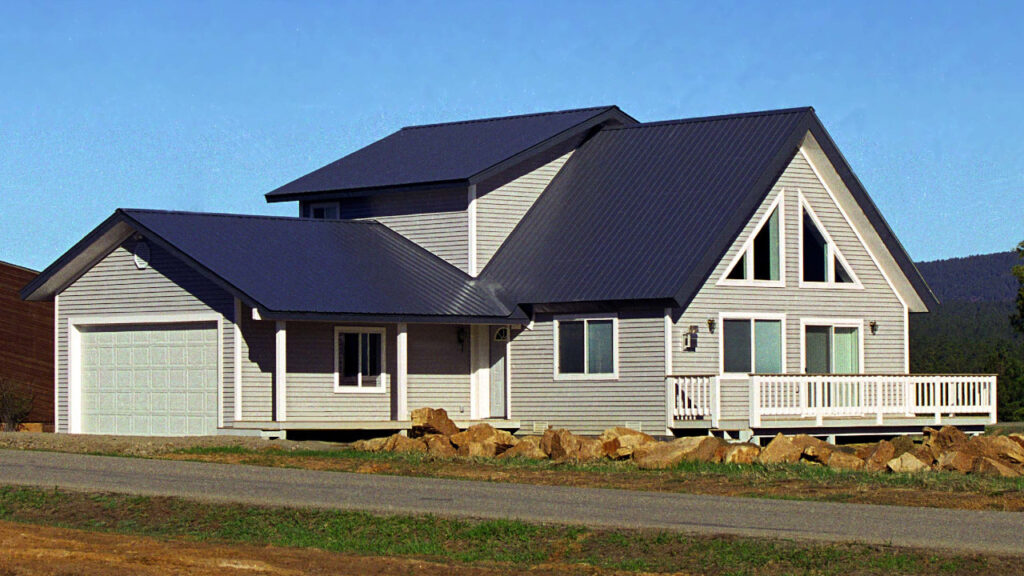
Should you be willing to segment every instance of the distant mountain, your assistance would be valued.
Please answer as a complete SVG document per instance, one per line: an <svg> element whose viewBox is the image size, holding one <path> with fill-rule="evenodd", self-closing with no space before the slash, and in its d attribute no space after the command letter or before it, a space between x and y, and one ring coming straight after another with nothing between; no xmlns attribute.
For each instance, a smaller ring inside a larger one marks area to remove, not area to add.
<svg viewBox="0 0 1024 576"><path fill-rule="evenodd" d="M1022 262L1015 252L996 253L917 263L918 268L928 284L941 302L1009 302L1015 299L1018 288L1018 283L1010 271L1013 266Z"/></svg>

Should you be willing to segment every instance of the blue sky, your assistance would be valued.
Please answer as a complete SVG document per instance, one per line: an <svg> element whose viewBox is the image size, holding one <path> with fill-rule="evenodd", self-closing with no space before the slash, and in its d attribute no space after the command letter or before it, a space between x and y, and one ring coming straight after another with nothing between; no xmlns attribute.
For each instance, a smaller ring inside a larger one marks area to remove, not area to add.
<svg viewBox="0 0 1024 576"><path fill-rule="evenodd" d="M265 205L262 194L406 125L617 103L641 122L812 104L912 257L921 260L1009 250L1024 238L1024 43L1021 39L1024 3L806 2L580 3L576 2L507 2L37 2L0 2L0 259L39 269L51 262L119 207L132 207L295 215L294 205Z"/></svg>

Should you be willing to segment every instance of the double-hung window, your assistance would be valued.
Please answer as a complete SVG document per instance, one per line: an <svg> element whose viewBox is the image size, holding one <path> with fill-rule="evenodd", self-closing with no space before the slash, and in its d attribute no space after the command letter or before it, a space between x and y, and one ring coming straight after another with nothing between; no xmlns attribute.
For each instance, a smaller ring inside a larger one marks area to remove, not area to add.
<svg viewBox="0 0 1024 576"><path fill-rule="evenodd" d="M335 327L335 392L383 392L385 388L385 329L366 327Z"/></svg>
<svg viewBox="0 0 1024 576"><path fill-rule="evenodd" d="M568 379L575 378L615 378L617 374L617 318L613 316L566 316L555 318L554 325L555 359L555 377Z"/></svg>
<svg viewBox="0 0 1024 576"><path fill-rule="evenodd" d="M722 320L722 372L729 374L746 374L755 373L764 374L783 373L785 368L784 355L784 323L782 318L726 318Z"/></svg>

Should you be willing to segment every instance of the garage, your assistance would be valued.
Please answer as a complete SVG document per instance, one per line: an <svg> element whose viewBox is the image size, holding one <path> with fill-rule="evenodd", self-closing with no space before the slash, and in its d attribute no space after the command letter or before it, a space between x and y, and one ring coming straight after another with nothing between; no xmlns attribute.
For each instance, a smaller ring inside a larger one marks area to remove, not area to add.
<svg viewBox="0 0 1024 576"><path fill-rule="evenodd" d="M81 432L95 434L174 436L216 434L218 419L218 332L216 322L83 326L79 327L81 356L80 369Z"/></svg>

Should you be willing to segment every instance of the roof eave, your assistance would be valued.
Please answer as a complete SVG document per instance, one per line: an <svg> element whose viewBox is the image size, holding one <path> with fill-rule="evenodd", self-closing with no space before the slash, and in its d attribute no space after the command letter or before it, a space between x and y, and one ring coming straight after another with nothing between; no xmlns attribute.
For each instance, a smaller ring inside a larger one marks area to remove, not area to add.
<svg viewBox="0 0 1024 576"><path fill-rule="evenodd" d="M272 203L301 200L306 201L312 201L353 197L358 197L389 193L438 190L452 188L460 188L468 186L470 182L468 178L404 184L395 186L386 186L364 187L318 191L301 191L282 193L277 192L289 185L287 184L264 195L267 203Z"/></svg>

